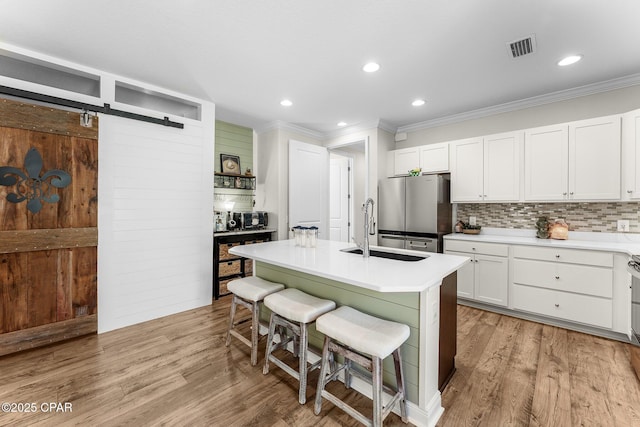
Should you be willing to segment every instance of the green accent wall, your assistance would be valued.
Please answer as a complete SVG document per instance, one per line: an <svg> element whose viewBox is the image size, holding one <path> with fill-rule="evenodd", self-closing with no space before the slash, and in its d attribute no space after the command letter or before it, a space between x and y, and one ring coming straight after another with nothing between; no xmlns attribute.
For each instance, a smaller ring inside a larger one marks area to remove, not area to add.
<svg viewBox="0 0 640 427"><path fill-rule="evenodd" d="M249 128L244 127L221 121L216 120L215 125L215 157L214 161L215 167L215 172L221 172L220 154L228 154L240 156L240 165L242 174L244 174L247 168L250 168L253 175L253 130Z"/></svg>
<svg viewBox="0 0 640 427"><path fill-rule="evenodd" d="M413 403L418 403L419 371L419 358L420 294L416 292L412 293L381 293L328 279L284 268L261 262L256 262L256 271L258 276L271 281L282 283L287 287L295 288L312 295L335 301L338 306L346 305L373 316L406 324L410 327L410 337L401 347L407 399ZM395 387L395 373L393 359L390 355L383 362L383 376L385 384ZM321 352L324 337L312 325L309 329L309 344ZM268 321L270 311L264 306L261 312L262 319Z"/></svg>

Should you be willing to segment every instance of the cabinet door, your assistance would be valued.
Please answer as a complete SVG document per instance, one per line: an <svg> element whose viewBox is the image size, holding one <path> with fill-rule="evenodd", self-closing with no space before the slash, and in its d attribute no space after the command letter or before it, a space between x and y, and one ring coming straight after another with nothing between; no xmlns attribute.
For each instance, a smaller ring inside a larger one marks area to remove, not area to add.
<svg viewBox="0 0 640 427"><path fill-rule="evenodd" d="M620 116L616 115L569 123L569 193L570 199L581 200L620 200L620 161L621 133Z"/></svg>
<svg viewBox="0 0 640 427"><path fill-rule="evenodd" d="M522 134L521 131L491 136L484 138L484 190L483 195L484 201L518 201L520 198L520 173Z"/></svg>
<svg viewBox="0 0 640 427"><path fill-rule="evenodd" d="M626 114L622 118L622 141L624 176L622 191L623 200L630 200L640 198L640 110L636 110Z"/></svg>
<svg viewBox="0 0 640 427"><path fill-rule="evenodd" d="M411 148L396 150L394 152L394 175L408 175L409 171L420 166L419 149L416 147Z"/></svg>
<svg viewBox="0 0 640 427"><path fill-rule="evenodd" d="M487 255L476 255L474 263L475 267L475 286L474 291L476 300L502 306L507 306L508 272L508 259L503 257L499 257Z"/></svg>
<svg viewBox="0 0 640 427"><path fill-rule="evenodd" d="M568 126L563 124L526 130L524 140L525 161L524 186L524 199L528 201L545 201L564 200L568 198Z"/></svg>
<svg viewBox="0 0 640 427"><path fill-rule="evenodd" d="M481 138L470 139L452 142L450 146L451 162L451 202L483 201L483 142Z"/></svg>
<svg viewBox="0 0 640 427"><path fill-rule="evenodd" d="M444 172L449 171L449 143L440 143L420 147L420 166L423 173L440 172Z"/></svg>
<svg viewBox="0 0 640 427"><path fill-rule="evenodd" d="M450 251L446 251L447 254L471 257L471 260L458 269L457 274L457 293L458 297L473 299L474 297L474 255L469 253Z"/></svg>

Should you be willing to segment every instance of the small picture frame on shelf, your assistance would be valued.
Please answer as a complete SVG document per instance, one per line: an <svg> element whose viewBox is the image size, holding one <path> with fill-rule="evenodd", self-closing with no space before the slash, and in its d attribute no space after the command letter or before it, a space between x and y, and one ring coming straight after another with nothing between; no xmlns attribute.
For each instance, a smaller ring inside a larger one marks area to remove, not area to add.
<svg viewBox="0 0 640 427"><path fill-rule="evenodd" d="M221 173L239 174L241 173L240 160L239 156L227 154L220 154L221 166Z"/></svg>

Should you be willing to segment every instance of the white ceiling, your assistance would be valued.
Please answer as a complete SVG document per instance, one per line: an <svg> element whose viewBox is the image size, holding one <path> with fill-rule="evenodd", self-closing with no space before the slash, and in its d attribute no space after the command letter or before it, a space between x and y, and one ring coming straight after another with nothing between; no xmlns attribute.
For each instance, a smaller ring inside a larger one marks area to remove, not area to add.
<svg viewBox="0 0 640 427"><path fill-rule="evenodd" d="M216 104L218 118L257 128L276 119L323 133L336 131L339 120L354 125L380 120L395 128L640 73L640 1L636 0L295 0L108 0L0 0L0 41L212 101ZM506 43L535 33L538 53L514 60L509 56ZM583 61L562 69L555 64L566 54L584 54ZM367 75L360 69L371 59L381 64L379 72ZM425 98L428 103L417 108L410 105L415 98ZM286 109L278 103L286 97L294 104Z"/></svg>

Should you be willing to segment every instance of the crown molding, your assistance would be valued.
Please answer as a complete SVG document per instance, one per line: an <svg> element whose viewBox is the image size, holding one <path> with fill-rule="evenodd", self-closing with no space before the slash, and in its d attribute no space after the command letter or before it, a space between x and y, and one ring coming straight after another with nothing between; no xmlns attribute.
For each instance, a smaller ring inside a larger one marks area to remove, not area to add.
<svg viewBox="0 0 640 427"><path fill-rule="evenodd" d="M254 129L257 134L261 134L273 130L285 130L293 132L312 138L319 140L325 140L325 134L321 132L314 131L291 123L279 120L276 120Z"/></svg>
<svg viewBox="0 0 640 427"><path fill-rule="evenodd" d="M474 110L466 112L398 127L396 132L412 132L421 130L460 122L523 109L572 99L595 94L633 86L640 84L640 73L565 90L559 91L493 106Z"/></svg>

